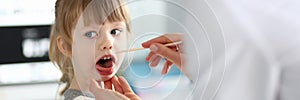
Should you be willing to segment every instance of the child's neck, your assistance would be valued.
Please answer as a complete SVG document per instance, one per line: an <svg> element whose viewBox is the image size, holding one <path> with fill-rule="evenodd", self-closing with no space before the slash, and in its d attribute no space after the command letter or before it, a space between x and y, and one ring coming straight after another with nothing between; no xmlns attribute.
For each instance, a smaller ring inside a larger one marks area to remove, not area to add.
<svg viewBox="0 0 300 100"><path fill-rule="evenodd" d="M70 84L69 90L70 89L72 89L81 90L79 84L78 86L78 82L75 77L74 77Z"/></svg>

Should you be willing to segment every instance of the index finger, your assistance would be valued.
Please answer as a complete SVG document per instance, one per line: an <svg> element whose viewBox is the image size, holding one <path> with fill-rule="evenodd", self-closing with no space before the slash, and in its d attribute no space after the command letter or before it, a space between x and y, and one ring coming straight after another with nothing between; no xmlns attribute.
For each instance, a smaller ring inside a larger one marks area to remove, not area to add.
<svg viewBox="0 0 300 100"><path fill-rule="evenodd" d="M122 85L121 87L119 81L116 76L114 76L111 80L111 81L114 86L115 91L119 91L117 92L122 93L124 92L122 89Z"/></svg>
<svg viewBox="0 0 300 100"><path fill-rule="evenodd" d="M163 35L150 40L143 43L142 44L143 47L145 48L149 48L152 43L157 43L164 44L173 42L178 41L180 41L180 36L179 35L181 34L165 34Z"/></svg>
<svg viewBox="0 0 300 100"><path fill-rule="evenodd" d="M119 79L119 81L123 90L124 94L127 93L133 93L133 92L130 86L124 77L120 76Z"/></svg>
<svg viewBox="0 0 300 100"><path fill-rule="evenodd" d="M105 87L107 89L112 89L112 84L111 80L106 80L108 81L104 81Z"/></svg>

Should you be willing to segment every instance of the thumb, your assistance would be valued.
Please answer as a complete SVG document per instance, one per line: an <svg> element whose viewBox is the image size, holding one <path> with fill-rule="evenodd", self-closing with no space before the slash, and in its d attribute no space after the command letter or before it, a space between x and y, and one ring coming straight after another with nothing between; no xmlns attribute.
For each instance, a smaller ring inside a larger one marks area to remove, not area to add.
<svg viewBox="0 0 300 100"><path fill-rule="evenodd" d="M101 88L95 80L91 80L90 83L89 89L95 96L99 96L102 92L104 92L102 88L101 90Z"/></svg>
<svg viewBox="0 0 300 100"><path fill-rule="evenodd" d="M181 66L181 57L180 53L177 52L161 44L155 43L154 43L150 46L150 50L155 53L165 58L178 66Z"/></svg>

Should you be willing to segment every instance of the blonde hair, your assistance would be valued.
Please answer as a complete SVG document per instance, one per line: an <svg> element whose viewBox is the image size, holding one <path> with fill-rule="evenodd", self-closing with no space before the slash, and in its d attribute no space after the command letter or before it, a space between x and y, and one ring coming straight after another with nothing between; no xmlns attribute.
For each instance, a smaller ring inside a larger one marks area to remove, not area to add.
<svg viewBox="0 0 300 100"><path fill-rule="evenodd" d="M63 74L59 82L66 83L66 85L62 91L60 93L61 96L70 86L70 83L72 80L74 76L74 72L72 63L71 58L70 58L65 55L60 51L59 50L57 43L57 38L60 36L64 45L65 49L69 51L72 51L72 33L75 27L80 16L86 11L87 16L83 15L84 19L84 24L88 24L91 20L89 19L94 19L92 20L99 23L97 24L101 24L106 20L107 20L111 22L118 21L125 21L125 23L127 27L127 33L131 33L130 28L130 18L128 10L124 5L124 1L122 0L57 0L55 6L55 19L54 23L52 27L50 38L50 45L49 56L50 60L54 63L54 65L58 66L62 73ZM92 14L94 18L91 18L91 16L88 16ZM88 8L92 8L91 9L87 10L84 10Z"/></svg>

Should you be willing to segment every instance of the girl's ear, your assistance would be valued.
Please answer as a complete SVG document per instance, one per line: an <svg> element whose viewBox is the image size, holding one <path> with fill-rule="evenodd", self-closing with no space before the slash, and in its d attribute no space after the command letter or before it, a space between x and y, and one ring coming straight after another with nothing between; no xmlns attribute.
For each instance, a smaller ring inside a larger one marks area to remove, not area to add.
<svg viewBox="0 0 300 100"><path fill-rule="evenodd" d="M56 38L56 42L59 50L61 52L66 56L70 58L72 57L71 53L72 52L65 47L66 46L64 42L65 41L63 41L61 36L59 36Z"/></svg>

